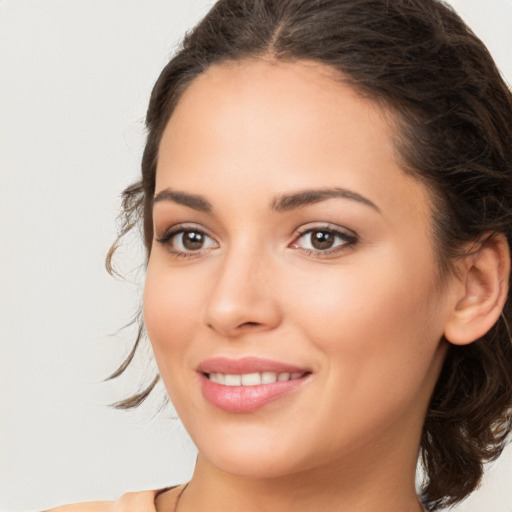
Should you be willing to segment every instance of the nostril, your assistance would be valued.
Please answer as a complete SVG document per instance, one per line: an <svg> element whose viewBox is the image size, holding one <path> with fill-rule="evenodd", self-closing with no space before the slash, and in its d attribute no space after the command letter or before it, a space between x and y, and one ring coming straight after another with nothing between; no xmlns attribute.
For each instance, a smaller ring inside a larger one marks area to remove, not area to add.
<svg viewBox="0 0 512 512"><path fill-rule="evenodd" d="M246 326L251 327L255 327L260 325L259 323L255 322L246 322L242 324L241 325L240 327Z"/></svg>

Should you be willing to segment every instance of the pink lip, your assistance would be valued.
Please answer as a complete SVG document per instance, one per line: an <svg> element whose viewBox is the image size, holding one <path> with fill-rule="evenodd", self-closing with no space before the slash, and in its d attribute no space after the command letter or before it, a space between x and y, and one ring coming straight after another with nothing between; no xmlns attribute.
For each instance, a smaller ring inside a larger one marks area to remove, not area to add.
<svg viewBox="0 0 512 512"><path fill-rule="evenodd" d="M275 361L251 357L241 359L213 358L205 361L199 365L198 370L200 374L202 393L205 399L213 406L224 411L234 413L250 413L262 408L268 404L293 392L310 380L309 370L292 365ZM260 372L266 371L280 373L306 373L303 377L286 381L250 386L227 386L210 381L205 374L212 373L221 373L235 375Z"/></svg>
<svg viewBox="0 0 512 512"><path fill-rule="evenodd" d="M238 359L233 359L222 357L216 357L204 361L198 366L198 371L204 373L214 373L214 372L234 375L238 375L265 371L279 373L288 373L307 372L311 370L300 367L277 361L253 357L246 357Z"/></svg>

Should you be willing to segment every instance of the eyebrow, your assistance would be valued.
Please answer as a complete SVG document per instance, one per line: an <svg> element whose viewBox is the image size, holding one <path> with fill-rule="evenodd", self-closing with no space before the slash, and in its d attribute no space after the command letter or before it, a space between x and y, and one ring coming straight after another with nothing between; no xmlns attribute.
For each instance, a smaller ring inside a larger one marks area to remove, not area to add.
<svg viewBox="0 0 512 512"><path fill-rule="evenodd" d="M211 212L213 208L210 202L200 195L191 194L177 191L173 191L167 188L161 191L154 196L153 202L155 203L163 201L170 201L203 212Z"/></svg>
<svg viewBox="0 0 512 512"><path fill-rule="evenodd" d="M336 188L314 189L310 189L297 192L290 194L285 194L278 197L272 202L271 206L273 210L281 212L287 211L300 208L332 198L339 198L351 200L361 203L374 209L380 213L380 209L374 203L365 197L355 192L342 188Z"/></svg>
<svg viewBox="0 0 512 512"><path fill-rule="evenodd" d="M342 188L336 188L312 189L308 189L288 194L284 194L277 197L271 202L271 209L278 212L284 212L305 207L309 205L324 201L333 198L341 198L355 201L370 207L380 212L380 208L371 201L358 193ZM199 211L208 213L213 211L213 207L211 203L202 196L173 190L167 188L157 193L154 197L154 203L165 201L170 201Z"/></svg>

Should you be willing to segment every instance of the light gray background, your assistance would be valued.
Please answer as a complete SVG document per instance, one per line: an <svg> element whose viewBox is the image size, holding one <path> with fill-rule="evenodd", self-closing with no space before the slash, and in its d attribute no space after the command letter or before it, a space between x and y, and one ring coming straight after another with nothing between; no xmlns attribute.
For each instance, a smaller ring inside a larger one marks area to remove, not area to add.
<svg viewBox="0 0 512 512"><path fill-rule="evenodd" d="M153 376L143 357L127 376L105 385L100 382L120 362L132 339L129 332L109 337L130 318L139 303L142 274L137 271L141 248L135 239L123 254L121 270L129 275L128 282L112 280L103 269L103 258L114 236L120 191L137 177L144 135L143 118L151 86L180 38L205 12L211 1L201 0L0 0L0 241L1 253L0 288L0 511L5 512L31 511L76 501L115 499L127 491L161 487L187 480L192 472L195 450L170 411L154 416L160 402L158 395L136 413L115 412L104 405L137 390L138 383ZM512 0L452 0L453 4L488 45L504 74L512 81ZM487 471L483 488L455 510L470 512L512 512L512 451L509 447L505 455Z"/></svg>

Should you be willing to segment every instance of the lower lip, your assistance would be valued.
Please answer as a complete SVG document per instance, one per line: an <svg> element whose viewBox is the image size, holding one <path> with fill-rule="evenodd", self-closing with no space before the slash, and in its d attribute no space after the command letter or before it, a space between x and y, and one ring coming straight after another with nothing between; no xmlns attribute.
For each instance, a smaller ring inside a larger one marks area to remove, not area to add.
<svg viewBox="0 0 512 512"><path fill-rule="evenodd" d="M268 404L293 392L303 385L309 378L309 374L301 378L267 384L251 386L227 386L210 381L205 375L201 375L202 394L211 405L226 412L239 413L247 413L256 411L264 407Z"/></svg>

